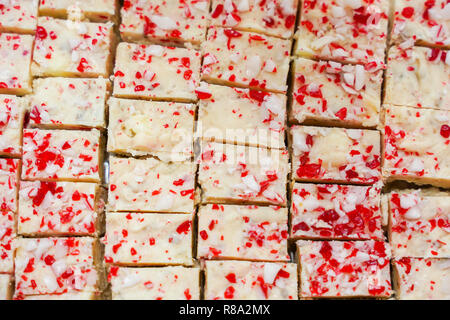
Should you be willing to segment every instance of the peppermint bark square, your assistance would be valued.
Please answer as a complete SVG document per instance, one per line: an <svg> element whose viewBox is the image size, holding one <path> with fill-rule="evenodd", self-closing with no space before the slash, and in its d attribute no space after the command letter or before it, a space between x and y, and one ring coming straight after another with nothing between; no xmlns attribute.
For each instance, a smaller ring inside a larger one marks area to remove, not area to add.
<svg viewBox="0 0 450 320"><path fill-rule="evenodd" d="M0 159L0 211L6 211L17 212L17 204L18 190L20 169L21 161L17 159Z"/></svg>
<svg viewBox="0 0 450 320"><path fill-rule="evenodd" d="M106 101L109 95L110 83L107 79L102 78L90 79L86 79L64 78L57 77L53 78L40 78L33 81L34 92L31 96L30 109L30 125L34 127L64 129L69 128L102 128L106 127L105 115L106 113Z"/></svg>
<svg viewBox="0 0 450 320"><path fill-rule="evenodd" d="M0 32L6 32L26 34L34 34L36 28L37 22L39 0L22 0L20 1L2 1L2 4L0 6Z"/></svg>
<svg viewBox="0 0 450 320"><path fill-rule="evenodd" d="M109 101L109 115L108 140L107 151L112 152L136 156L147 155L152 155L168 161L182 161L189 160L193 155L193 141L194 127L195 105L170 102L163 102L123 99L111 98Z"/></svg>
<svg viewBox="0 0 450 320"><path fill-rule="evenodd" d="M298 239L346 239L353 240L384 239L380 206L380 202L381 188L377 186L359 186L295 183L293 186L291 200L291 238Z"/></svg>
<svg viewBox="0 0 450 320"><path fill-rule="evenodd" d="M34 38L32 35L22 35L6 33L0 33L0 55L2 58L0 61L0 94L24 95L32 91L31 84L31 76L30 69Z"/></svg>
<svg viewBox="0 0 450 320"><path fill-rule="evenodd" d="M209 203L267 204L282 206L286 206L286 188L288 169L288 154L286 150L268 149L213 143L203 143L197 159L199 166L198 182L201 189L202 203Z"/></svg>
<svg viewBox="0 0 450 320"><path fill-rule="evenodd" d="M15 243L16 239L15 214L11 211L1 210L0 213L0 273L14 273L14 261Z"/></svg>
<svg viewBox="0 0 450 320"><path fill-rule="evenodd" d="M389 196L389 236L394 257L441 258L450 258L450 195L449 193L423 189L419 190L393 191Z"/></svg>
<svg viewBox="0 0 450 320"><path fill-rule="evenodd" d="M394 180L404 180L421 184L431 184L437 186L450 187L450 160L449 156L450 132L450 110L422 109L385 105L383 141L384 145L383 162L383 177L389 181Z"/></svg>
<svg viewBox="0 0 450 320"><path fill-rule="evenodd" d="M450 32L449 19L450 5L448 1L444 0L427 1L419 0L399 0L395 2L393 25L391 35L391 41L395 43L406 43L422 45L426 46L439 47L450 49Z"/></svg>
<svg viewBox="0 0 450 320"><path fill-rule="evenodd" d="M239 30L261 33L269 35L288 39L293 36L298 8L298 1L292 0L273 0L265 1L243 0L213 0L211 12L212 24L217 26L228 27Z"/></svg>
<svg viewBox="0 0 450 320"><path fill-rule="evenodd" d="M205 261L205 300L298 300L297 283L297 265L292 263L257 262L240 261Z"/></svg>
<svg viewBox="0 0 450 320"><path fill-rule="evenodd" d="M126 266L178 265L193 265L192 252L192 215L177 214L145 213L115 213L111 212L106 214L106 233L103 239L105 246L105 262L110 264Z"/></svg>
<svg viewBox="0 0 450 320"><path fill-rule="evenodd" d="M89 19L90 21L99 22L114 21L118 6L118 0L85 0L76 2L69 0L41 0L39 7L39 14L43 16L49 16L63 19L76 17Z"/></svg>
<svg viewBox="0 0 450 320"><path fill-rule="evenodd" d="M112 61L112 47L114 35L112 22L106 24L56 19L49 17L39 17L38 22L31 71L34 76L39 77L53 76L68 77L109 77Z"/></svg>
<svg viewBox="0 0 450 320"><path fill-rule="evenodd" d="M286 106L286 96L284 95L249 89L233 88L209 84L202 82L200 86L196 91L200 99L197 129L203 140L234 144L262 147L277 148L281 149L285 147L284 136L285 138Z"/></svg>
<svg viewBox="0 0 450 320"><path fill-rule="evenodd" d="M294 52L298 56L343 62L364 64L369 63L383 66L386 46L388 28L389 0L367 0L337 1L331 2L327 0L303 0L301 9L299 26L296 36L296 42Z"/></svg>
<svg viewBox="0 0 450 320"><path fill-rule="evenodd" d="M297 58L294 62L294 70L292 82L294 84L293 88L292 105L290 111L290 121L296 123L324 124L351 127L375 127L379 121L380 103L382 76L382 70L372 68L368 65L345 65L331 61L314 61L301 58Z"/></svg>
<svg viewBox="0 0 450 320"><path fill-rule="evenodd" d="M19 200L18 223L18 233L22 235L31 236L59 236L63 235L70 236L97 235L102 233L103 229L102 223L104 203L103 195L104 191L100 186L92 183L54 182L26 181L20 182Z"/></svg>
<svg viewBox="0 0 450 320"><path fill-rule="evenodd" d="M300 268L299 267L300 298L347 298L356 297L389 298L392 293L390 275L390 248L388 243L381 241L311 241L299 240L297 244Z"/></svg>
<svg viewBox="0 0 450 320"><path fill-rule="evenodd" d="M379 181L381 177L380 166L380 135L378 131L372 130L348 129L340 128L320 127L292 126L290 132L293 151L293 158L292 163L293 177L296 181L319 182L328 182L362 184L364 185L373 184Z"/></svg>
<svg viewBox="0 0 450 320"><path fill-rule="evenodd" d="M288 224L288 213L286 208L273 207L245 206L208 204L199 208L198 217L198 231L199 229L197 254L199 259L237 259L257 261L289 261L289 256L287 250Z"/></svg>
<svg viewBox="0 0 450 320"><path fill-rule="evenodd" d="M192 213L194 210L194 195L195 167L193 163L187 162L165 163L152 158L141 159L110 157L109 197L108 208L112 211L162 212L185 213Z"/></svg>
<svg viewBox="0 0 450 320"><path fill-rule="evenodd" d="M450 259L429 259L404 257L404 258L393 260L393 264L396 287L396 292L398 300L450 300L449 288L450 270Z"/></svg>
<svg viewBox="0 0 450 320"><path fill-rule="evenodd" d="M110 266L108 279L111 284L112 300L200 300L200 268L188 268L180 266L176 266L153 268L133 268Z"/></svg>
<svg viewBox="0 0 450 320"><path fill-rule="evenodd" d="M88 131L74 130L51 130L25 129L23 135L23 148L22 179L26 180L67 181L92 182L100 182L101 178L100 174L102 163L101 136L99 130L93 129Z"/></svg>
<svg viewBox="0 0 450 320"><path fill-rule="evenodd" d="M208 33L206 42L202 43L203 62L202 69L202 79L209 82L241 87L248 87L254 89L260 89L282 93L286 93L287 87L286 82L289 69L289 58L291 47L290 41L258 34L217 27L210 27Z"/></svg>
<svg viewBox="0 0 450 320"><path fill-rule="evenodd" d="M450 110L450 56L449 52L435 48L434 49L419 47L405 48L399 47L391 47L389 53L385 84L385 94L384 103L389 104L405 106L431 108L445 110Z"/></svg>
<svg viewBox="0 0 450 320"><path fill-rule="evenodd" d="M163 43L182 43L187 42L197 45L204 41L206 34L206 30L209 23L209 14L210 0L173 0L169 1L163 0L125 0L121 12L121 18L120 31L122 38L126 41L139 41L146 40L154 42L155 41Z"/></svg>
<svg viewBox="0 0 450 320"><path fill-rule="evenodd" d="M19 238L15 259L15 299L21 299L27 296L72 293L98 293L103 289L104 285L103 273L101 269L100 254L100 248L97 240L90 237L79 237L77 238L70 237L66 238L40 238L36 239L28 238Z"/></svg>
<svg viewBox="0 0 450 320"><path fill-rule="evenodd" d="M22 149L21 141L24 117L27 106L27 99L9 95L0 95L0 155L15 157L20 157Z"/></svg>
<svg viewBox="0 0 450 320"><path fill-rule="evenodd" d="M10 300L12 298L13 290L13 284L14 278L12 275L8 274L0 274L0 301L6 300Z"/></svg>

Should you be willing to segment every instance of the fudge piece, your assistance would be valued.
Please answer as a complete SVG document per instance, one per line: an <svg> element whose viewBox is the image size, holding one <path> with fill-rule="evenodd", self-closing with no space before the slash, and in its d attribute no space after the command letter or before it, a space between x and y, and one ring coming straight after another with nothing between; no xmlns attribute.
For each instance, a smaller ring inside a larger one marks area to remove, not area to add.
<svg viewBox="0 0 450 320"><path fill-rule="evenodd" d="M72 293L90 292L89 293L102 291L104 284L99 263L100 248L98 242L94 238L86 237L70 238L41 238L37 239L25 238L18 239L18 243L15 261L15 296L19 299L29 295Z"/></svg>
<svg viewBox="0 0 450 320"><path fill-rule="evenodd" d="M22 133L25 111L27 107L27 99L9 95L0 95L0 155L9 156L20 157L22 148L21 143Z"/></svg>
<svg viewBox="0 0 450 320"><path fill-rule="evenodd" d="M19 172L20 160L14 159L0 159L0 211L6 211L17 212L18 183L19 179Z"/></svg>
<svg viewBox="0 0 450 320"><path fill-rule="evenodd" d="M213 143L203 143L197 160L199 167L198 182L202 191L202 203L242 203L286 205L286 188L288 169L288 154L286 150L268 149Z"/></svg>
<svg viewBox="0 0 450 320"><path fill-rule="evenodd" d="M395 3L393 25L391 33L391 41L397 43L410 42L413 44L450 48L450 28L449 21L450 3L446 0L435 0L431 1L417 0L396 0Z"/></svg>
<svg viewBox="0 0 450 320"><path fill-rule="evenodd" d="M303 57L354 63L370 63L375 64L379 67L383 66L388 28L389 0L360 0L342 1L316 0L304 0L301 7L299 27L296 36L297 40L294 51L295 54Z"/></svg>
<svg viewBox="0 0 450 320"><path fill-rule="evenodd" d="M257 262L238 261L205 261L205 300L231 299L242 300L298 300L297 285L297 265L292 263Z"/></svg>
<svg viewBox="0 0 450 320"><path fill-rule="evenodd" d="M23 33L30 34L34 34L36 28L37 22L39 0L24 0L18 1L12 0L7 0L5 1L1 1L0 8L0 32Z"/></svg>
<svg viewBox="0 0 450 320"><path fill-rule="evenodd" d="M105 107L109 92L110 82L106 79L102 78L92 79L75 79L54 77L56 78L41 78L33 81L33 86L34 92L31 96L30 109L30 125L34 127L55 128L70 128L91 127L102 128L106 126L105 119Z"/></svg>
<svg viewBox="0 0 450 320"><path fill-rule="evenodd" d="M3 59L0 59L0 94L4 93L18 95L23 95L31 92L31 78L30 69L34 38L32 35L23 35L4 33L0 33L0 55Z"/></svg>
<svg viewBox="0 0 450 320"><path fill-rule="evenodd" d="M108 208L112 211L164 212L183 213L192 213L194 210L194 196L195 166L192 162L164 163L153 158L141 159L110 157L110 166Z"/></svg>
<svg viewBox="0 0 450 320"><path fill-rule="evenodd" d="M386 74L384 97L384 103L404 106L434 108L437 109L450 110L450 55L447 51L418 47L409 48L391 47L388 56L388 64Z"/></svg>
<svg viewBox="0 0 450 320"><path fill-rule="evenodd" d="M22 235L33 236L44 236L67 235L71 236L88 235L96 235L102 232L102 228L101 221L104 205L102 197L102 190L98 185L90 183L58 182L23 181L20 183L19 200L18 223L18 233Z"/></svg>
<svg viewBox="0 0 450 320"><path fill-rule="evenodd" d="M379 131L337 128L294 126L291 129L291 134L293 153L293 175L295 180L300 181L323 182L352 183L357 184L372 184L380 180L380 136Z"/></svg>
<svg viewBox="0 0 450 320"><path fill-rule="evenodd" d="M190 49L171 47L164 47L157 45L144 45L125 43L120 43L117 48L117 52L114 79L114 96L126 98L139 98L157 100L188 101L193 101L197 99L194 91L199 82L200 64L200 52Z"/></svg>
<svg viewBox="0 0 450 320"><path fill-rule="evenodd" d="M316 297L331 298L369 297L386 298L391 297L390 264L390 251L389 244L382 241L312 241L299 240L297 243L300 269L299 268L300 298L311 298Z"/></svg>
<svg viewBox="0 0 450 320"><path fill-rule="evenodd" d="M291 238L300 239L352 239L350 240L384 239L382 227L382 223L380 207L380 200L381 188L377 186L368 187L364 186L335 185L319 184L307 184L295 183L293 187L291 201Z"/></svg>
<svg viewBox="0 0 450 320"><path fill-rule="evenodd" d="M51 76L74 77L97 77L99 76L108 77L111 69L112 57L111 51L114 34L112 23L105 24L55 19L48 17L39 17L38 22L31 71L33 75L38 77Z"/></svg>
<svg viewBox="0 0 450 320"><path fill-rule="evenodd" d="M404 180L422 184L430 184L445 187L450 187L450 159L449 155L450 133L450 110L419 109L415 108L385 105L383 141L384 145L383 160L383 176L388 180Z"/></svg>
<svg viewBox="0 0 450 320"><path fill-rule="evenodd" d="M372 70L369 65L343 65L339 63L330 61L314 61L301 58L297 58L294 62L294 72L292 73L293 93L292 105L290 111L290 120L295 123L329 124L334 125L356 127L375 127L379 121L382 74L382 70Z"/></svg>
<svg viewBox="0 0 450 320"><path fill-rule="evenodd" d="M171 161L183 161L191 158L193 154L193 137L194 125L195 105L170 102L161 102L110 98L109 103L109 116L108 139L107 151L112 152L126 154L135 156L148 155L153 155L163 159L168 159Z"/></svg>
<svg viewBox="0 0 450 320"><path fill-rule="evenodd" d="M9 274L0 274L0 301L5 300L10 300L12 297L12 287L13 277Z"/></svg>
<svg viewBox="0 0 450 320"><path fill-rule="evenodd" d="M198 121L197 127L203 140L261 147L284 148L285 127L286 99L285 95L253 90L227 87L224 86L212 85L202 82L197 92L201 90Z"/></svg>
<svg viewBox="0 0 450 320"><path fill-rule="evenodd" d="M187 268L180 266L176 266L156 268L133 268L119 267L111 266L108 279L111 283L112 299L117 300L200 300L200 268Z"/></svg>
<svg viewBox="0 0 450 320"><path fill-rule="evenodd" d="M15 243L16 233L14 213L10 211L5 211L1 210L0 213L0 273L14 273L14 260Z"/></svg>
<svg viewBox="0 0 450 320"><path fill-rule="evenodd" d="M146 40L170 43L183 42L189 42L194 44L198 44L204 40L206 36L206 30L209 23L209 14L210 0L173 0L169 1L165 0L125 0L121 12L121 18L120 31L122 38L126 41L139 41Z"/></svg>
<svg viewBox="0 0 450 320"><path fill-rule="evenodd" d="M101 22L105 22L109 20L115 20L114 16L116 13L118 2L117 0L85 0L81 1L63 0L41 0L39 7L39 14L45 16L51 16L57 18L63 18L71 17L71 14L77 12L83 17L85 17L92 21Z"/></svg>
<svg viewBox="0 0 450 320"><path fill-rule="evenodd" d="M22 179L29 180L68 180L90 182L100 182L99 166L102 164L101 138L99 130L93 129L88 131L70 130L49 130L25 129L23 135L23 150L22 173Z"/></svg>
<svg viewBox="0 0 450 320"><path fill-rule="evenodd" d="M202 44L202 51L204 55L202 69L202 79L213 83L252 88L285 93L287 89L286 81L289 69L289 58L291 47L290 41L258 34L217 27L211 27L208 31L207 41Z"/></svg>
<svg viewBox="0 0 450 320"><path fill-rule="evenodd" d="M156 265L192 265L192 215L176 214L129 213L111 213L106 213L106 233L103 239L105 246L105 262L110 264L137 266Z"/></svg>
<svg viewBox="0 0 450 320"><path fill-rule="evenodd" d="M198 213L198 227L199 233L197 254L199 259L203 258L208 259L233 259L274 261L289 261L289 256L287 250L288 224L288 213L287 208L273 207L243 206L210 204L205 206L200 207Z"/></svg>
<svg viewBox="0 0 450 320"><path fill-rule="evenodd" d="M393 261L394 273L396 277L396 295L398 299L403 300L450 300L450 259L429 259L404 257Z"/></svg>
<svg viewBox="0 0 450 320"><path fill-rule="evenodd" d="M296 20L297 8L298 1L294 0L270 0L266 1L246 0L213 0L211 14L212 20L212 24L218 26L229 27L240 30L249 31L285 38L291 38L293 34Z"/></svg>
<svg viewBox="0 0 450 320"><path fill-rule="evenodd" d="M392 192L389 197L389 235L394 257L442 258L450 258L450 194L421 190L409 190L405 191Z"/></svg>

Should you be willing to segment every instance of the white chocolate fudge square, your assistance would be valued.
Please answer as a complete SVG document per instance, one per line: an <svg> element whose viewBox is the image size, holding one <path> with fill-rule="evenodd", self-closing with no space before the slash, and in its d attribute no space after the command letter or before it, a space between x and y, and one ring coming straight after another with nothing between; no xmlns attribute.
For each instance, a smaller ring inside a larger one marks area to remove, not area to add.
<svg viewBox="0 0 450 320"><path fill-rule="evenodd" d="M117 10L117 0L85 0L81 1L63 0L41 0L39 7L39 14L45 16L50 16L58 18L71 18L71 14L78 12L81 16L89 19L90 21L103 22L110 20L115 20L114 16Z"/></svg>
<svg viewBox="0 0 450 320"><path fill-rule="evenodd" d="M292 190L291 205L291 238L302 239L352 239L350 240L384 239L382 227L382 223L380 207L380 200L381 188L377 186L359 186L295 183Z"/></svg>
<svg viewBox="0 0 450 320"><path fill-rule="evenodd" d="M111 212L106 214L106 233L103 239L105 246L105 262L118 265L140 266L153 265L192 265L192 215L177 214L127 213L115 213Z"/></svg>
<svg viewBox="0 0 450 320"><path fill-rule="evenodd" d="M288 215L287 208L273 207L245 206L209 204L199 208L198 217L198 231L199 229L197 254L199 258L214 259L239 259L256 261L260 260L265 261L289 261L289 256L287 250L288 224Z"/></svg>
<svg viewBox="0 0 450 320"><path fill-rule="evenodd" d="M22 179L29 180L65 180L85 182L100 182L99 166L102 164L102 157L100 143L100 131L93 129L88 131L72 130L49 130L25 129L23 135L23 154Z"/></svg>
<svg viewBox="0 0 450 320"><path fill-rule="evenodd" d="M6 33L0 33L0 55L3 59L0 59L0 94L6 94L23 95L31 92L31 76L30 69L34 38L32 35L21 35Z"/></svg>
<svg viewBox="0 0 450 320"><path fill-rule="evenodd" d="M333 182L363 184L373 184L380 180L380 135L378 131L371 130L296 126L292 126L291 131L293 154L293 176L295 180L300 181L323 182Z"/></svg>
<svg viewBox="0 0 450 320"><path fill-rule="evenodd" d="M170 102L163 102L123 99L111 98L109 101L109 116L108 139L107 151L111 152L135 155L151 155L172 161L183 161L191 158L193 154L193 141L194 125L195 105Z"/></svg>
<svg viewBox="0 0 450 320"><path fill-rule="evenodd" d="M0 155L20 157L22 148L21 143L22 132L25 112L28 103L26 99L10 95L0 95Z"/></svg>
<svg viewBox="0 0 450 320"><path fill-rule="evenodd" d="M384 103L396 105L431 108L446 110L450 110L450 53L436 48L432 49L420 47L416 47L403 49L400 47L391 47L388 57L388 64L386 74Z"/></svg>
<svg viewBox="0 0 450 320"><path fill-rule="evenodd" d="M214 143L203 143L197 161L199 165L198 181L202 191L202 203L234 203L286 205L286 188L288 168L288 155L286 150L266 149Z"/></svg>
<svg viewBox="0 0 450 320"><path fill-rule="evenodd" d="M88 235L95 235L102 232L101 217L104 205L101 195L101 190L98 185L91 183L57 182L25 181L21 181L19 195L18 226L18 233L22 235L33 236L48 236L67 235L71 236Z"/></svg>
<svg viewBox="0 0 450 320"><path fill-rule="evenodd" d="M384 119L384 134L383 141L384 145L383 162L383 176L388 180L404 180L414 182L420 184L430 184L445 187L450 187L450 160L449 156L450 132L450 110L419 109L407 107L393 106L386 105Z"/></svg>
<svg viewBox="0 0 450 320"><path fill-rule="evenodd" d="M198 118L197 129L203 140L260 147L283 148L285 147L284 139L285 135L286 107L286 96L284 95L255 90L236 88L214 85L210 85L203 82L196 92L203 92L200 96L199 114Z"/></svg>
<svg viewBox="0 0 450 320"><path fill-rule="evenodd" d="M373 70L362 65L344 65L340 63L329 61L314 61L301 58L297 58L294 63L293 84L293 93L290 120L299 123L320 123L342 125L354 127L374 127L379 123L379 118L382 75L382 70Z"/></svg>
<svg viewBox="0 0 450 320"><path fill-rule="evenodd" d="M141 268L130 268L111 266L108 279L111 284L112 300L200 300L200 268L188 268L180 266Z"/></svg>
<svg viewBox="0 0 450 320"><path fill-rule="evenodd" d="M187 101L194 101L197 99L194 91L199 82L200 64L200 52L190 49L170 47L165 47L158 45L144 45L125 43L120 43L117 48L116 63L114 72L114 88L113 93L115 97L132 98L138 98L160 100Z"/></svg>
<svg viewBox="0 0 450 320"><path fill-rule="evenodd" d="M450 193L429 192L418 190L410 190L408 191L395 191L390 194L389 199L389 235L394 257L440 258L450 258Z"/></svg>
<svg viewBox="0 0 450 320"><path fill-rule="evenodd" d="M152 158L142 159L124 158L110 157L110 167L108 207L111 211L163 212L184 213L192 213L194 210L194 194L195 168L194 164L189 162L165 163Z"/></svg>
<svg viewBox="0 0 450 320"><path fill-rule="evenodd" d="M13 277L9 274L0 274L0 301L6 300L10 300L12 297L12 287Z"/></svg>
<svg viewBox="0 0 450 320"><path fill-rule="evenodd" d="M14 159L0 159L0 211L6 211L17 212L18 185L20 168L20 160Z"/></svg>
<svg viewBox="0 0 450 320"><path fill-rule="evenodd" d="M297 283L297 265L292 263L257 262L240 261L205 261L205 300L230 300L234 299L239 300L298 300Z"/></svg>
<svg viewBox="0 0 450 320"><path fill-rule="evenodd" d="M391 41L397 43L409 42L413 44L450 48L450 28L449 21L450 3L446 0L425 1L423 0L395 0L393 25L391 33Z"/></svg>
<svg viewBox="0 0 450 320"><path fill-rule="evenodd" d="M389 0L378 0L370 1L366 0L340 1L319 0L315 1L305 0L302 4L296 44L294 53L303 57L354 63L372 63L382 67L384 59L388 28Z"/></svg>
<svg viewBox="0 0 450 320"><path fill-rule="evenodd" d="M20 1L12 0L1 1L0 8L0 32L23 33L29 34L33 34L35 31L37 23L38 10L39 0L22 0Z"/></svg>
<svg viewBox="0 0 450 320"><path fill-rule="evenodd" d="M286 81L289 69L289 56L291 48L290 41L258 34L217 27L209 28L206 42L202 43L202 52L204 56L202 68L202 79L209 82L234 86L246 87L284 93L287 89Z"/></svg>
<svg viewBox="0 0 450 320"><path fill-rule="evenodd" d="M27 238L18 239L18 243L15 261L15 296L19 299L29 295L33 295L58 294L70 292L99 292L104 285L102 277L102 273L99 266L99 249L97 241L93 238L87 237L74 238L70 237L68 238L41 238L37 239Z"/></svg>
<svg viewBox="0 0 450 320"><path fill-rule="evenodd" d="M249 31L285 38L291 38L293 34L296 20L298 0L270 0L266 1L248 0L213 0L211 12L212 24L218 26L229 27L240 30Z"/></svg>
<svg viewBox="0 0 450 320"><path fill-rule="evenodd" d="M206 36L206 30L209 23L209 14L210 0L147 0L125 0L121 12L121 18L120 31L122 38L126 41L141 41L146 39L152 41L171 43L182 42L189 42L194 44L198 44L204 40Z"/></svg>
<svg viewBox="0 0 450 320"><path fill-rule="evenodd" d="M68 128L91 127L102 128L106 126L105 118L106 110L106 102L110 85L109 81L103 78L91 79L64 78L56 77L54 78L42 78L33 80L33 87L34 91L31 96L30 109L30 125L34 127L55 128Z"/></svg>
<svg viewBox="0 0 450 320"><path fill-rule="evenodd" d="M111 54L113 38L113 26L110 22L105 24L55 19L48 17L39 17L38 22L31 71L34 76L93 77L103 76L108 77L110 72L112 56Z"/></svg>
<svg viewBox="0 0 450 320"><path fill-rule="evenodd" d="M301 240L297 242L300 269L299 267L300 297L305 298L321 297L334 298L365 297L388 298L392 294L390 275L390 248L388 243L381 241L309 241Z"/></svg>
<svg viewBox="0 0 450 320"><path fill-rule="evenodd" d="M397 291L396 295L399 300L450 300L450 259L429 259L404 257L393 261L394 272L396 277Z"/></svg>
<svg viewBox="0 0 450 320"><path fill-rule="evenodd" d="M0 213L0 273L14 273L14 261L15 243L16 235L15 220L14 213L10 211L5 211L1 210Z"/></svg>

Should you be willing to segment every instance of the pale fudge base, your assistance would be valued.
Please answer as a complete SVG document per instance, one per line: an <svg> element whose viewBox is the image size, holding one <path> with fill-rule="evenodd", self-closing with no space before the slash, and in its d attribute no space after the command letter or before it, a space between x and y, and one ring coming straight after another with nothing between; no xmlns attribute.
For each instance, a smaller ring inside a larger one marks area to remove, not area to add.
<svg viewBox="0 0 450 320"><path fill-rule="evenodd" d="M3 300L10 300L12 297L12 288L13 278L11 275L7 274L0 274L0 301Z"/></svg>
<svg viewBox="0 0 450 320"><path fill-rule="evenodd" d="M149 268L136 268L110 267L109 277L111 284L112 300L200 300L200 268L187 268L179 266L173 267Z"/></svg>
<svg viewBox="0 0 450 320"><path fill-rule="evenodd" d="M0 95L0 155L7 156L20 157L22 149L21 142L24 117L28 102L25 98L21 98L10 95Z"/></svg>

